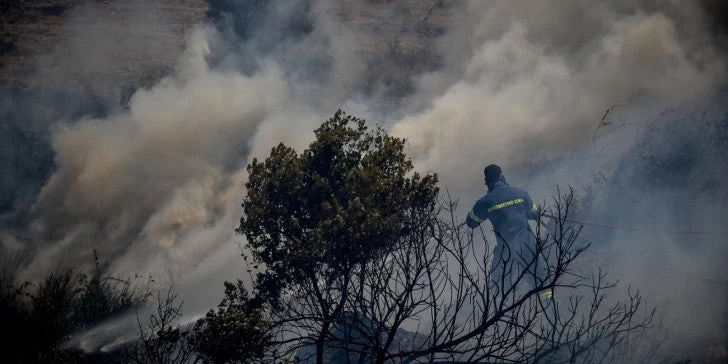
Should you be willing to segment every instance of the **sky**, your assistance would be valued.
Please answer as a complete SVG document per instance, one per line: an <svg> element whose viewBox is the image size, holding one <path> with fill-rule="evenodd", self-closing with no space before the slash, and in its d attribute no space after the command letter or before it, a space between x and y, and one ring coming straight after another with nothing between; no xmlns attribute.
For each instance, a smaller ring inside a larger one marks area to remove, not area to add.
<svg viewBox="0 0 728 364"><path fill-rule="evenodd" d="M191 30L171 72L152 87L134 91L125 107L108 106L105 112L80 115L61 111L60 100L44 100L53 121L37 127L47 134L55 168L28 204L29 216L21 228L0 230L0 240L7 251L33 245L33 257L21 273L25 277L38 276L59 262L81 266L91 264L94 248L113 274L150 274L173 278L191 314L206 310L222 297L222 282L245 276L238 244L245 240L234 233L240 218L247 164L254 157L263 158L280 141L301 150L313 139L313 129L339 108L383 126L394 135L407 139L407 152L419 171L439 173L441 185L460 200L463 215L483 192L481 169L492 162L501 165L509 182L528 189L535 201L549 202L558 187L571 186L585 200L585 217L623 224L666 229L713 229L726 211L726 190L710 182L728 173L720 160L726 147L693 127L697 120L719 120L725 114L726 82L725 26L715 13L715 2L657 1L433 1L432 8L397 2L374 6L380 21L361 20L361 1L293 1L246 2L216 1L220 16ZM725 257L724 238L696 239L659 233L587 232L608 268L621 282L628 282L650 294L656 304L673 308L680 320L670 325L680 336L719 328L710 326L722 308L715 299L726 289L710 290L703 283L725 273L720 257ZM71 13L64 23L74 46L39 58L38 74L84 65L84 69L108 69L107 41L144 49L144 41L117 34L109 39L94 33L93 42L82 41L90 36L76 30L90 22L105 22L102 16L87 10ZM129 27L168 26L163 14L149 14L141 1ZM645 158L654 155L669 165L649 176ZM418 25L437 30L422 48ZM672 184L659 180L662 175L689 176ZM694 305L707 305L703 316L687 314ZM386 77L398 72L399 84ZM406 53L414 49L426 49L426 53ZM105 84L115 85L112 72Z"/></svg>

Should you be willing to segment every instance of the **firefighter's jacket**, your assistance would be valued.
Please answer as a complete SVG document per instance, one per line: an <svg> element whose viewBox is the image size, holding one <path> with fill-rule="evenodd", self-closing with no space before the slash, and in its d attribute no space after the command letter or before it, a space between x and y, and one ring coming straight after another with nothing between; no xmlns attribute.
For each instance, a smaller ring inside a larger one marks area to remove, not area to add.
<svg viewBox="0 0 728 364"><path fill-rule="evenodd" d="M470 228L474 228L487 219L491 221L499 245L502 246L505 240L512 248L518 248L531 241L532 237L528 222L529 219L535 219L537 207L525 190L511 186L499 180L488 193L477 201L468 215L466 222Z"/></svg>

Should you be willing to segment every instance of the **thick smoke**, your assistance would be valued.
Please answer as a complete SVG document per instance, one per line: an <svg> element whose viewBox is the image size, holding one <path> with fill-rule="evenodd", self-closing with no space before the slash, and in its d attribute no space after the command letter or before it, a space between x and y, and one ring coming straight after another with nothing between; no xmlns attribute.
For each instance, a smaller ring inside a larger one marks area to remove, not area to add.
<svg viewBox="0 0 728 364"><path fill-rule="evenodd" d="M479 166L488 161L497 161L507 167L546 160L565 155L589 142L602 114L612 105L629 105L635 114L645 117L666 108L686 108L699 111L722 84L726 70L724 60L702 29L701 15L696 5L683 3L664 4L665 9L655 9L632 2L601 4L583 1L556 4L548 2L526 3L470 1L459 9L452 23L460 25L452 30L441 41L446 63L446 69L422 76L420 88L433 99L423 111L410 114L393 127L395 133L409 138L412 153L422 164L440 172L447 184L464 176L473 181L479 180Z"/></svg>
<svg viewBox="0 0 728 364"><path fill-rule="evenodd" d="M229 182L226 163L245 148L246 138L253 133L255 126L279 104L287 99L287 88L278 69L272 66L251 77L211 71L203 60L209 51L204 31L195 33L173 77L167 78L152 90L139 92L131 99L129 111L102 120L92 119L57 125L53 133L53 147L56 152L56 172L40 194L35 208L41 216L35 227L47 240L90 243L109 239L117 243L100 245L122 251L123 242L142 238L144 242L134 256L146 256L143 247L151 245L167 250L175 246L178 238L174 233L214 222L227 207L228 200L222 193Z"/></svg>
<svg viewBox="0 0 728 364"><path fill-rule="evenodd" d="M459 8L452 23L456 25L441 40L439 53L444 55L444 67L419 78L419 95L429 100L422 109L410 113L392 126L393 133L408 138L411 153L421 168L439 172L444 183L469 206L481 192L481 167L492 162L503 165L512 182L530 189L536 200L549 202L557 187L573 186L585 205L581 217L618 226L643 228L651 231L642 232L586 227L584 238L595 243L590 263L601 263L614 278L644 291L650 304L660 307L666 318L662 326L673 338L665 344L666 351L704 359L710 346L720 346L726 305L725 235L699 236L664 232L668 230L694 230L725 233L720 222L725 219L726 190L715 182L728 177L725 167L725 121L720 101L725 88L726 59L718 32L710 32L709 19L696 2L614 2L599 4L584 1L527 3L471 1Z"/></svg>
<svg viewBox="0 0 728 364"><path fill-rule="evenodd" d="M501 164L512 183L528 188L537 201L549 200L556 185L576 187L577 192L594 191L587 217L607 220L618 210L626 221L611 222L688 228L681 207L702 199L664 200L668 195L694 193L697 189L665 186L658 192L651 188L654 181L624 155L637 156L655 117L666 108L681 109L681 115L699 114L713 105L725 86L726 58L713 21L699 4L694 2L620 1L597 3L577 0L544 2L482 1L453 2L435 1L430 9L398 3L367 5L332 1L210 1L217 26L201 26L191 32L183 52L169 75L152 87L135 91L128 99L126 109L114 108L103 117L72 118L49 128L56 169L35 198L29 237L39 249L24 275L38 275L59 262L90 265L94 247L113 273L169 274L182 280L179 286L193 310L209 307L220 297L220 282L238 277L243 269L235 250L233 231L239 218L246 163L252 156L262 158L280 141L301 149L312 139L315 126L338 108L384 123L394 134L408 139L408 151L420 169L437 172L452 194L460 197L464 209L482 193L482 166L491 163ZM669 270L671 280L693 275L701 279L721 272L711 241L698 252L685 251L683 239L657 234L612 234L602 234L599 249L610 257L602 259L618 278L646 290L658 304L673 303L681 311L689 308L659 275ZM83 58L83 48L64 67L78 64L102 71L109 58ZM414 45L411 33L433 28L444 33L431 45ZM659 154L673 145L669 131L647 152ZM695 169L706 169L719 160L711 156L690 161ZM640 266L640 262L658 257L668 266ZM379 14L395 14L373 27L377 20L360 21ZM697 332L697 328L673 323L681 334ZM683 128L692 119L680 116L670 122ZM395 83L382 67L402 73ZM388 19L418 26L388 27ZM689 293L700 303L709 298L697 291ZM404 56L409 46L426 50ZM691 209L692 216L706 217L700 209ZM600 118L613 105L619 105L604 120ZM719 308L713 304L707 319ZM407 74L402 62L412 64Z"/></svg>
<svg viewBox="0 0 728 364"><path fill-rule="evenodd" d="M226 33L228 21L224 19L219 31L209 26L202 26L191 32L183 53L168 76L149 89L139 89L129 98L127 107L100 118L90 117L56 123L50 128L51 144L55 157L55 171L35 198L29 234L38 254L22 275L27 278L37 277L59 262L75 266L90 266L94 248L112 274L150 274L182 279L179 290L191 289L187 306L195 307L199 297L201 307L208 307L218 299L222 280L236 278L243 270L234 242L234 229L241 214L239 207L248 155L264 156L272 146L282 141L299 148L311 140L312 132L323 116L346 102L360 76L353 48L356 43L345 30L332 37L334 23L329 20L331 8L325 3L309 7L298 4L280 5L269 3L267 29L281 28L277 37L266 31L264 35ZM293 17L313 18L317 29L299 29L285 26ZM74 17L68 27L79 27L78 18ZM93 47L106 49L95 42Z"/></svg>

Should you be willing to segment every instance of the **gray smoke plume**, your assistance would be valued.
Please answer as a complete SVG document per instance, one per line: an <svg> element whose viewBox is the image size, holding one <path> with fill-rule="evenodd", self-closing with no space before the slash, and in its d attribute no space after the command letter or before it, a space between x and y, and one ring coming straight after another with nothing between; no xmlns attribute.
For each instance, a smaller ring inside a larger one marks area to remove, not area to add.
<svg viewBox="0 0 728 364"><path fill-rule="evenodd" d="M647 117L669 107L700 111L723 83L726 69L724 59L703 29L703 16L695 3L675 2L652 7L649 2L619 2L599 5L588 1L524 3L471 1L463 5L453 21L457 26L442 38L441 46L446 64L445 69L422 76L418 87L431 98L424 110L408 115L392 127L395 133L409 138L411 154L424 165L439 171L448 185L454 177L477 181L480 171L472 167L494 160L508 167L537 162L562 156L589 143L601 115L612 105L629 105L634 115Z"/></svg>
<svg viewBox="0 0 728 364"><path fill-rule="evenodd" d="M291 35L286 33L274 38L269 32L242 40L236 33L226 34L208 26L202 26L190 33L184 52L176 62L171 74L149 89L139 89L129 99L127 109L119 109L102 118L89 117L55 123L50 130L56 170L37 196L32 211L34 218L29 229L38 253L22 277L36 277L59 262L75 266L88 266L94 248L113 274L144 274L181 276L195 288L190 290L208 307L218 298L221 281L236 277L242 270L234 242L234 229L241 213L239 205L248 155L264 156L271 146L282 141L300 148L311 139L313 129L327 112L346 102L360 76L353 50L356 43L349 32L343 31L332 37L334 22L329 20L331 7L325 3L307 7L271 4L268 27L288 29L284 25L293 15L314 18L318 27ZM79 27L74 17L69 28ZM186 299L193 307L197 297ZM306 12L292 15L292 11L300 9Z"/></svg>
<svg viewBox="0 0 728 364"><path fill-rule="evenodd" d="M726 153L725 136L724 112L726 63L720 31L709 25L714 21L697 3L648 1L597 3L584 1L527 3L470 1L458 8L452 27L439 44L445 67L419 78L418 93L427 100L422 108L407 114L391 128L396 135L408 137L410 152L421 168L439 172L452 193L464 197L463 215L482 191L482 167L490 163L501 163L512 183L526 187L537 201L549 201L557 186L572 186L585 200L584 218L618 227L609 230L586 226L583 239L595 243L590 263L601 263L614 278L643 291L651 303L659 307L666 318L662 328L672 336L663 348L668 353L706 359L710 347L721 347L727 301L725 235L701 236L670 233L666 230L696 230L726 234L720 222L726 218L726 191L718 182L728 176L724 162ZM646 229L637 233L623 230L619 227ZM660 114L667 109L680 110Z"/></svg>
<svg viewBox="0 0 728 364"><path fill-rule="evenodd" d="M56 169L35 199L29 235L38 249L24 276L40 275L57 262L89 265L94 247L113 273L170 274L180 280L178 286L192 310L203 310L218 301L222 281L237 278L244 269L236 251L234 229L239 218L246 163L252 157L262 158L280 141L300 149L313 139L312 130L338 107L386 126L396 135L408 139L408 151L419 169L436 172L454 196L460 196L464 212L482 193L482 167L492 162L502 165L511 183L528 188L536 201L549 200L556 185L575 187L578 194L596 190L587 218L608 219L618 210L627 221L611 222L671 227L684 218L685 201L664 200L664 196L697 192L668 186L657 192L652 179L626 164L625 155L637 156L655 117L668 108L679 109L683 115L697 115L717 104L725 88L726 56L722 48L722 23L705 11L707 2L659 1L548 1L536 2L490 1L434 1L431 7L403 2L270 1L234 2L210 0L217 27L201 25L192 32L169 75L152 87L136 90L128 99L128 108L113 108L109 115L61 121L49 128ZM682 241L672 235L605 233L599 241L605 264L623 282L633 281L659 304L668 303L683 311L690 305L675 298L689 296L703 305L709 297L697 290L679 294L666 282L721 273L719 256L726 256L707 242L699 253L681 248ZM67 66L84 65L87 69L104 70L109 58L87 58L82 49L69 55ZM671 324L682 336L700 331L683 320ZM691 162L696 170L708 168L718 159L705 157ZM656 145L670 150L675 135L668 132ZM666 124L684 127L692 119L682 116ZM714 318L719 306L714 304L699 323ZM661 266L639 265L651 258L666 263ZM97 50L111 46L98 37ZM600 118L613 105L619 105L604 120ZM689 210L704 218L703 210Z"/></svg>
<svg viewBox="0 0 728 364"><path fill-rule="evenodd" d="M202 28L191 35L187 48L176 66L175 73L150 90L139 90L131 99L128 111L115 114L103 120L91 119L56 125L53 131L53 147L56 153L56 171L39 195L34 209L40 216L32 227L44 240L54 242L47 252L57 250L61 255L73 250L75 258L82 247L99 246L100 254L111 258L122 271L146 269L147 265L174 266L187 262L187 254L201 254L211 248L208 244L217 238L185 244L185 237L192 238L218 222L235 198L224 193L235 182L230 180L235 171L229 164L243 151L257 124L288 99L288 88L278 67L270 64L251 77L236 73L211 70L204 59L209 55L208 32ZM44 253L45 260L55 261L60 258L52 253Z"/></svg>

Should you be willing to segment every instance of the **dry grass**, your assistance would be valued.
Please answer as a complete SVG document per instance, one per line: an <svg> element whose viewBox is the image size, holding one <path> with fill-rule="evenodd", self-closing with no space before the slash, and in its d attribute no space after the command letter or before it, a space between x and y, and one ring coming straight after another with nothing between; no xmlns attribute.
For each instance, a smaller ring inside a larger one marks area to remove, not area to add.
<svg viewBox="0 0 728 364"><path fill-rule="evenodd" d="M144 47L121 47L113 54L114 64L109 67L115 69L122 83L140 84L148 86L154 83L169 69L169 65L179 56L186 34L192 26L206 19L207 5L204 0L162 0L144 1L114 0L102 1L80 0L58 0L36 1L12 0L0 3L0 83L16 88L37 87L46 88L44 81L48 75L34 78L28 76L37 65L39 55L54 53L52 57L57 57L77 33L98 34L127 34L133 31L135 37L143 37L145 42ZM69 18L80 9L90 9L101 19L123 19L125 14L141 6L149 7L149 13L163 14L165 20L163 28L154 26L131 29L126 21L108 21L101 24L88 23L81 26L75 23L73 31L69 31ZM148 56L150 48L158 50L152 58Z"/></svg>
<svg viewBox="0 0 728 364"><path fill-rule="evenodd" d="M12 0L0 3L0 84L16 88L48 89L74 87L80 92L124 103L126 94L140 87L150 87L171 71L172 65L181 52L185 37L191 27L208 19L208 2L204 0L60 0L35 1ZM357 46L357 53L367 61L367 73L361 84L362 92L376 92L377 87L384 85L385 93L381 99L393 106L400 103L415 89L412 80L415 75L436 68L439 61L434 51L433 40L444 32L449 23L452 0L343 0L336 3L331 15L340 25L368 35ZM138 40L127 44L119 44L107 58L112 60L101 73L81 67L69 75L68 67L57 67L65 74L46 66L50 64L63 63L63 54L71 51L79 34L123 34ZM163 16L163 23L131 27L127 22L114 20L135 9L141 5L149 7L149 12ZM79 9L93 9L95 17L112 21L68 25ZM64 81L54 80L60 76Z"/></svg>

